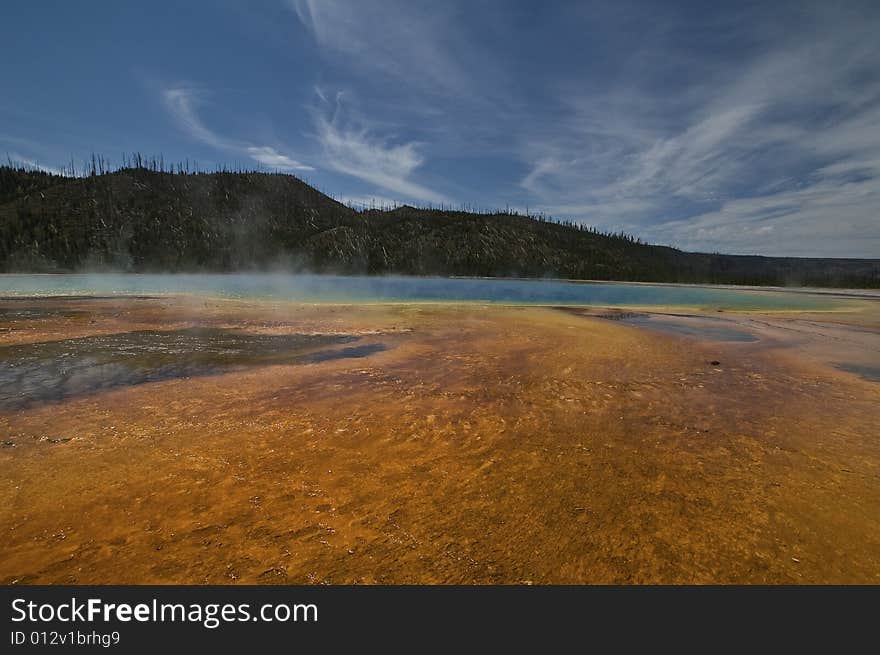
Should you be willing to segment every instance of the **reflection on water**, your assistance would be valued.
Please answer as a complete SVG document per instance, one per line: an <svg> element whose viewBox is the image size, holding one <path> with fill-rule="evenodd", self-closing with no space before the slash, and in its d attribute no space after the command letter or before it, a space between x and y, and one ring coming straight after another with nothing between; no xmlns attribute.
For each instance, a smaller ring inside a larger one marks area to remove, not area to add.
<svg viewBox="0 0 880 655"><path fill-rule="evenodd" d="M876 382L880 382L880 366L875 366L846 363L837 363L837 368L856 375L866 380Z"/></svg>
<svg viewBox="0 0 880 655"><path fill-rule="evenodd" d="M379 344L313 352L318 348L355 342L359 337L343 335L263 335L213 328L193 328L173 331L149 330L0 347L0 410L15 410L37 403L88 394L117 387L184 377L208 375L241 367L275 364L314 362L347 357L364 357L386 348Z"/></svg>
<svg viewBox="0 0 880 655"><path fill-rule="evenodd" d="M614 283L593 283L540 280L422 278L412 277L356 277L321 275L263 274L193 274L159 275L105 274L101 275L0 275L0 296L117 295L136 295L181 293L236 298L345 303L410 301L444 302L467 301L562 305L633 306L688 306L739 309L792 310L831 309L842 306L844 301L820 295L766 291L685 286Z"/></svg>
<svg viewBox="0 0 880 655"><path fill-rule="evenodd" d="M380 343L378 344L370 344L331 350L324 350L306 355L300 361L311 363L350 358L363 358L379 352L385 351L388 347Z"/></svg>
<svg viewBox="0 0 880 655"><path fill-rule="evenodd" d="M5 306L0 306L0 324L18 321L31 320L37 320L46 318L63 317L73 317L86 314L82 311L63 308L42 306L7 300Z"/></svg>
<svg viewBox="0 0 880 655"><path fill-rule="evenodd" d="M653 315L633 315L617 319L626 324L641 327L645 327L672 334L706 340L725 342L758 342L758 337L747 331L733 327L721 320L707 317L665 317Z"/></svg>
<svg viewBox="0 0 880 655"><path fill-rule="evenodd" d="M604 313L594 313L586 309L567 307L556 307L557 310L580 316L614 321L636 327L650 328L661 332L705 340L725 342L756 342L760 339L754 334L728 320L709 316L699 316L679 314L655 314L640 312L614 310Z"/></svg>

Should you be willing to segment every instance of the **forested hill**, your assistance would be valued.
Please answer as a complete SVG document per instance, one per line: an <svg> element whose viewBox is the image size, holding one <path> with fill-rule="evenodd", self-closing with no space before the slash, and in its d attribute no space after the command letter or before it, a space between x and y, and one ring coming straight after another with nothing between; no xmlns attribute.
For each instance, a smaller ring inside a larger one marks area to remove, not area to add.
<svg viewBox="0 0 880 655"><path fill-rule="evenodd" d="M293 176L255 172L173 173L137 167L79 177L66 177L6 166L0 168L0 272L59 272L85 270L176 271L303 270L332 273L548 277L669 282L856 287L880 287L880 260L778 258L693 253L643 244L629 237L601 233L538 218L505 213L487 214L405 207L384 211L357 211L339 203Z"/></svg>

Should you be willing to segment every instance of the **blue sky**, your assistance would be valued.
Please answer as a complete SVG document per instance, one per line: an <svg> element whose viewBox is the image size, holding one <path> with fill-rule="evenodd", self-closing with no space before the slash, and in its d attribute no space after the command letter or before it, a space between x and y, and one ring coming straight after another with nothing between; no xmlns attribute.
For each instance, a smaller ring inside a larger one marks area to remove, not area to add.
<svg viewBox="0 0 880 655"><path fill-rule="evenodd" d="M0 58L0 151L19 161L52 169L95 152L119 161L122 152L162 153L166 160L196 159L204 169L223 164L288 171L348 202L470 205L530 209L692 250L775 255L880 257L880 2L587 2L302 0L129 2L11 2L0 9L0 39L8 56Z"/></svg>

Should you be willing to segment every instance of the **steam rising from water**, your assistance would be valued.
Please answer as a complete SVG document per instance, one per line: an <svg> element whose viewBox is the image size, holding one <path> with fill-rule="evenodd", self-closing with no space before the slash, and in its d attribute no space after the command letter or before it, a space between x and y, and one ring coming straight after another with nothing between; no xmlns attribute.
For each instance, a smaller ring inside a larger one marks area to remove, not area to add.
<svg viewBox="0 0 880 655"><path fill-rule="evenodd" d="M803 310L834 309L842 302L825 296L796 293L688 286L617 283L591 283L543 280L483 279L395 277L359 277L299 274L74 274L70 275L0 275L0 296L14 297L83 296L123 296L185 294L210 297L319 303L444 302L488 302L510 304L625 306L688 306L738 309Z"/></svg>

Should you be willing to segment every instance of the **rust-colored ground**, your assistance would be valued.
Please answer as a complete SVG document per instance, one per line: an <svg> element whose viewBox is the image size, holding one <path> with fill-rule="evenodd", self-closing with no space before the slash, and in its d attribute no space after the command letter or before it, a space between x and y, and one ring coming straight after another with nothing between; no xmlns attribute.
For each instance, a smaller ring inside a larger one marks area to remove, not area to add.
<svg viewBox="0 0 880 655"><path fill-rule="evenodd" d="M0 583L880 583L880 384L828 366L823 324L831 331L854 322L863 338L878 343L876 316L747 317L750 329L765 330L759 343L715 343L682 338L591 316L549 308L421 305L333 307L143 300L67 300L41 303L81 312L21 318L0 326L0 346L148 329L169 330L204 325L271 334L331 333L360 336L359 345L382 344L386 349L361 357L253 366L222 373L126 386L2 411L0 421ZM803 328L814 337L786 343L786 330Z"/></svg>

